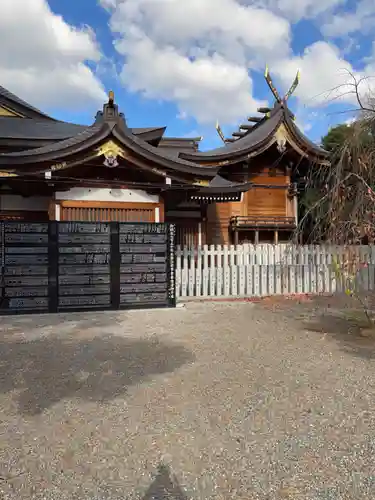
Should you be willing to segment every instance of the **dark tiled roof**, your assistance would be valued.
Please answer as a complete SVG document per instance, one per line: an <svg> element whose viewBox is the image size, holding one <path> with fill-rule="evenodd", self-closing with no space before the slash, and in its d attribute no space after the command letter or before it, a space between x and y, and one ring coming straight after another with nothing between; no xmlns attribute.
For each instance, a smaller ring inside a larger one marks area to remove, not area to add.
<svg viewBox="0 0 375 500"><path fill-rule="evenodd" d="M237 184L238 183L235 183L226 179L219 175L216 175L212 180L209 185L209 187L221 188L226 187L231 187Z"/></svg>
<svg viewBox="0 0 375 500"><path fill-rule="evenodd" d="M266 145L282 122L284 122L296 139L301 149L307 154L312 153L318 157L323 158L327 158L327 152L315 144L302 133L296 125L292 117L293 115L284 103L279 103L272 110L270 117L266 117L257 123L240 138L221 147L204 152L189 152L181 151L178 157L194 161L219 161L232 160L241 155L249 154Z"/></svg>
<svg viewBox="0 0 375 500"><path fill-rule="evenodd" d="M59 158L63 158L70 154L75 154L99 144L104 139L112 136L128 147L139 153L144 159L148 159L176 171L186 172L198 175L202 175L210 177L217 173L217 167L202 167L194 163L178 158L173 159L159 151L157 147L153 146L140 136L136 135L122 123L118 124L98 122L94 125L86 128L81 132L70 138L37 148L17 152L0 154L0 164L14 164L33 163L53 160Z"/></svg>
<svg viewBox="0 0 375 500"><path fill-rule="evenodd" d="M5 139L12 139L61 140L69 138L80 133L88 127L84 125L78 125L70 123L55 121L41 121L30 119L11 117L0 117L0 138Z"/></svg>
<svg viewBox="0 0 375 500"><path fill-rule="evenodd" d="M157 152L162 155L164 155L172 159L179 159L179 155L181 151L182 150L172 147L172 148L160 146L160 144L157 148Z"/></svg>
<svg viewBox="0 0 375 500"><path fill-rule="evenodd" d="M12 93L8 90L0 85L0 104L2 100L5 105L7 100L10 103L14 103L19 109L21 113L23 108L27 113L27 110L32 112L32 116L38 115L42 118L53 121L56 121L49 116Z"/></svg>
<svg viewBox="0 0 375 500"><path fill-rule="evenodd" d="M0 158L4 156L11 158L21 157L22 158L46 154L61 150L67 149L75 145L85 141L93 136L97 133L102 129L102 124L99 124L88 127L85 127L82 131L72 137L62 140L37 148L32 149L25 151L20 151L9 153L4 153L0 154Z"/></svg>
<svg viewBox="0 0 375 500"><path fill-rule="evenodd" d="M228 180L217 174L210 182L208 186L203 187L197 192L202 194L217 193L235 193L235 192L239 193L247 191L252 185L250 182L243 183L233 182Z"/></svg>
<svg viewBox="0 0 375 500"><path fill-rule="evenodd" d="M170 167L176 170L180 169L182 171L195 171L198 175L204 171L209 176L215 174L217 171L217 167L211 166L199 167L196 163L185 160L184 159L170 154L167 147L166 149L152 146L136 135L132 134L133 135L127 135L127 140L130 140L133 144L137 146L142 153L141 154L145 157L149 156L150 159L156 156L167 161ZM122 131L118 136L117 129L114 130L115 136L122 137L123 135Z"/></svg>
<svg viewBox="0 0 375 500"><path fill-rule="evenodd" d="M133 134L137 135L146 134L152 132L165 130L165 127L149 127L147 128L132 128L131 130Z"/></svg>
<svg viewBox="0 0 375 500"><path fill-rule="evenodd" d="M181 152L179 157L189 159L195 159L197 160L201 158L207 160L211 158L220 161L232 156L237 156L242 153L245 154L255 150L273 134L283 119L284 113L283 108L277 108L271 117L261 122L242 138L218 148L204 152L189 153Z"/></svg>
<svg viewBox="0 0 375 500"><path fill-rule="evenodd" d="M202 137L190 137L192 138L186 137L181 138L177 137L164 137L161 142L161 146L166 147L180 147L185 148L191 146L197 146L197 142L198 144L202 139Z"/></svg>
<svg viewBox="0 0 375 500"><path fill-rule="evenodd" d="M66 139L74 136L91 127L85 125L81 125L60 121L53 121L29 119L14 117L0 117L0 139L10 139L47 140L56 141ZM136 135L142 135L159 132L162 134L165 129L164 127L154 127L150 128L136 128L132 129L132 133Z"/></svg>

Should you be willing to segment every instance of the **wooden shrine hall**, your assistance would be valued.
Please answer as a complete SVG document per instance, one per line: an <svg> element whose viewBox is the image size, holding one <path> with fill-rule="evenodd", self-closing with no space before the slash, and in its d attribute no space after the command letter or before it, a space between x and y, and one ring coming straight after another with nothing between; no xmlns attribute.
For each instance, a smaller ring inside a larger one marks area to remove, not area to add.
<svg viewBox="0 0 375 500"><path fill-rule="evenodd" d="M309 168L328 163L328 154L301 133L286 102L298 83L298 76L286 95L281 99L267 70L266 80L275 98L274 107L258 109L260 116L251 117L227 140L217 125L217 129L224 146L201 153L198 147L200 139L169 138L164 136L166 127L130 128L124 114L119 111L112 92L91 126L63 122L50 117L0 86L0 220L44 221L49 220L74 221L173 222L177 228L177 243L182 245L221 244L264 241L275 242L289 238L298 223L297 186Z"/></svg>

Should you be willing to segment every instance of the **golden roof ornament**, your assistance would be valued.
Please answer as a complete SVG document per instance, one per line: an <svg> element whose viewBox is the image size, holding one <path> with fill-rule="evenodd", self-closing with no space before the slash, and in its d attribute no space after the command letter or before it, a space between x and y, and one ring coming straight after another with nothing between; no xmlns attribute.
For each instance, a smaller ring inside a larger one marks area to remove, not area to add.
<svg viewBox="0 0 375 500"><path fill-rule="evenodd" d="M124 149L118 146L114 141L110 140L105 142L101 147L97 149L97 156L104 156L103 165L107 167L112 168L119 166L118 157L125 158L126 156Z"/></svg>
<svg viewBox="0 0 375 500"><path fill-rule="evenodd" d="M108 104L111 106L113 106L114 102L114 93L111 89L111 91L109 91L108 98Z"/></svg>

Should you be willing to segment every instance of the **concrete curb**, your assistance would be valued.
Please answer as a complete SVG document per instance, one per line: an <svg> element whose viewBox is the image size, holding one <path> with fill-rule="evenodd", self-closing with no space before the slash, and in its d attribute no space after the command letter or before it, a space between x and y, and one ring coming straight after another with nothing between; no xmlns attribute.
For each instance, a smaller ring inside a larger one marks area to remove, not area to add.
<svg viewBox="0 0 375 500"><path fill-rule="evenodd" d="M303 294L290 294L286 295L282 294L276 295L270 295L259 297L249 297L245 296L231 297L184 297L179 299L178 304L187 304L193 302L247 302L256 303L271 299L298 300L309 299L315 297L332 297L335 295L331 293L321 293L317 294L309 293Z"/></svg>

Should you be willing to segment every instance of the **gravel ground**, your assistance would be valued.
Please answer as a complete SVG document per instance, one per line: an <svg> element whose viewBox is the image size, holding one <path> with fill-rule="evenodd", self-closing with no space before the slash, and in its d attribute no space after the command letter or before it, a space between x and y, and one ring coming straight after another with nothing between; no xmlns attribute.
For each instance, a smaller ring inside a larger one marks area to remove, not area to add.
<svg viewBox="0 0 375 500"><path fill-rule="evenodd" d="M266 301L259 304L243 303L188 303L186 309L1 318L0 367L0 499L87 499L198 500L245 499L362 500L375 498L375 413L374 340L358 338L355 333L342 330L340 319L333 321L336 309L324 299L310 302Z"/></svg>

